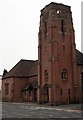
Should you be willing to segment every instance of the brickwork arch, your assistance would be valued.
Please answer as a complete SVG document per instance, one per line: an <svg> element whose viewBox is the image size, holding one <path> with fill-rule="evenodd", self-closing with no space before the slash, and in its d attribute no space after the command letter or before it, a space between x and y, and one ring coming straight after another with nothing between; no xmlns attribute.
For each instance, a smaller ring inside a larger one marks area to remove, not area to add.
<svg viewBox="0 0 83 120"><path fill-rule="evenodd" d="M48 84L44 84L42 88L42 99L43 97L42 102L47 103L49 102L49 91Z"/></svg>

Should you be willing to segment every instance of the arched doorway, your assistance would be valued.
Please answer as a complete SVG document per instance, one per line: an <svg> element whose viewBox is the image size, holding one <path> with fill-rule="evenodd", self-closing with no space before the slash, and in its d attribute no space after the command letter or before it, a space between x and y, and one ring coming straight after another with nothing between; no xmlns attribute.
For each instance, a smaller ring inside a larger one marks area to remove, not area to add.
<svg viewBox="0 0 83 120"><path fill-rule="evenodd" d="M42 89L42 93L43 101L44 103L48 103L49 101L49 91L48 86L49 85L45 84Z"/></svg>

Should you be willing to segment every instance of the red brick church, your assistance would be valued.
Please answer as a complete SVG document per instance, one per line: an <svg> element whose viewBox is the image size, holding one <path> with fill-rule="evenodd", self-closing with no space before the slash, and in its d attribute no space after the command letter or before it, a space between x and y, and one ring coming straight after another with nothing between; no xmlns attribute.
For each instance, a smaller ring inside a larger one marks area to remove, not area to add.
<svg viewBox="0 0 83 120"><path fill-rule="evenodd" d="M3 76L2 81L2 97L3 101L22 101L31 102L48 103L52 105L66 104L73 103L79 103L83 102L83 55L80 51L76 50L75 38L75 34L73 26L73 22L71 8L72 7L61 4L53 3L53 2L48 5L47 5L41 10L40 21L39 32L38 37L39 35L38 52L38 61L26 60L22 60L15 65L10 71Z"/></svg>

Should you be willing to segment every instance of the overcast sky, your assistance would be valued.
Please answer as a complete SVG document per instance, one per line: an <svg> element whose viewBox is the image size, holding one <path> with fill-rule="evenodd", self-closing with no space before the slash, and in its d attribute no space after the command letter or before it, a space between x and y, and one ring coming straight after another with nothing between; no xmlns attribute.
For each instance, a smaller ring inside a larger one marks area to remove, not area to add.
<svg viewBox="0 0 83 120"><path fill-rule="evenodd" d="M0 56L0 74L2 75L4 69L7 69L8 71L21 59L25 59L34 60L38 59L38 34L39 28L40 14L40 10L45 7L45 5L49 4L51 2L63 3L63 4L71 6L73 21L75 32L76 48L81 51L81 0L52 0L54 1L48 0L10 0L0 0Z"/></svg>

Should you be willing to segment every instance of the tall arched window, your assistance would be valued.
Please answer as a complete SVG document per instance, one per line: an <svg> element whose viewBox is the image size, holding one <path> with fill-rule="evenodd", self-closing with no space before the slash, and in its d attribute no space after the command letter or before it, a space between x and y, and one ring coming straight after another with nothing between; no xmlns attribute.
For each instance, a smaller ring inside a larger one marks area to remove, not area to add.
<svg viewBox="0 0 83 120"><path fill-rule="evenodd" d="M45 21L44 25L44 29L45 39L46 41L47 31L47 23Z"/></svg>
<svg viewBox="0 0 83 120"><path fill-rule="evenodd" d="M46 82L48 82L48 71L46 69L44 73L45 81Z"/></svg>
<svg viewBox="0 0 83 120"><path fill-rule="evenodd" d="M65 24L64 20L61 20L61 30L63 36L65 32Z"/></svg>

